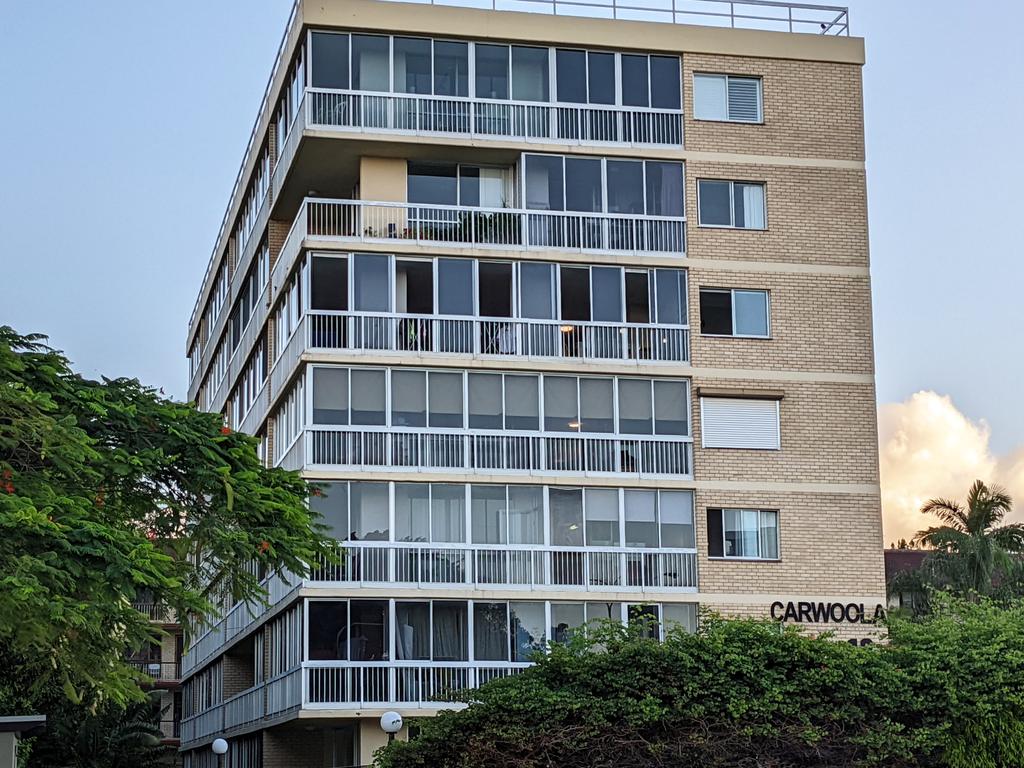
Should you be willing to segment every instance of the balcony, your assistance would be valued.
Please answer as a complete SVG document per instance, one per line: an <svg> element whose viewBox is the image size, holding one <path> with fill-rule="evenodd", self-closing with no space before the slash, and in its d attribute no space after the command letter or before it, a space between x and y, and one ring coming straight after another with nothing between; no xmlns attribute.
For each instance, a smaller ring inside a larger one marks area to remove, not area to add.
<svg viewBox="0 0 1024 768"><path fill-rule="evenodd" d="M173 611L166 606L159 603L145 602L136 602L131 605L134 609L144 614L151 621L159 623L167 623L171 624L176 623L176 618Z"/></svg>
<svg viewBox="0 0 1024 768"><path fill-rule="evenodd" d="M304 99L305 125L309 129L372 133L389 133L419 136L450 136L487 141L509 141L572 145L615 145L631 147L658 146L682 147L682 110L590 105L563 105L463 97L360 93L352 91L308 88Z"/></svg>
<svg viewBox="0 0 1024 768"><path fill-rule="evenodd" d="M277 465L290 469L341 471L393 471L450 472L491 475L498 473L538 475L564 475L664 477L689 478L692 474L692 438L636 438L506 432L492 433L469 430L441 430L319 427L305 429L294 442L280 453Z"/></svg>
<svg viewBox="0 0 1024 768"><path fill-rule="evenodd" d="M501 589L578 589L584 591L645 591L650 590L697 591L696 550L654 551L633 548L603 547L541 547L519 548L478 545L430 545L352 541L342 545L341 564L323 564L311 573L307 584L320 587L339 582L370 586L394 585L414 587L446 586L488 590Z"/></svg>
<svg viewBox="0 0 1024 768"><path fill-rule="evenodd" d="M157 686L176 685L181 681L181 662L167 662L129 659L127 663L133 668L152 679L152 684Z"/></svg>

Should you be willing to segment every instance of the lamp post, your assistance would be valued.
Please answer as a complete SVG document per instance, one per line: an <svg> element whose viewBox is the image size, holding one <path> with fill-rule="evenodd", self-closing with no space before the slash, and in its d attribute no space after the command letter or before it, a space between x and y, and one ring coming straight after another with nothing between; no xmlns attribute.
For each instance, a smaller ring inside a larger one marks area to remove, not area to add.
<svg viewBox="0 0 1024 768"><path fill-rule="evenodd" d="M227 741L222 738L217 738L212 743L211 748L214 754L218 756L218 766L224 766L224 756L227 752L229 746Z"/></svg>
<svg viewBox="0 0 1024 768"><path fill-rule="evenodd" d="M384 732L388 734L388 743L393 742L396 733L401 730L403 724L403 720L400 714L394 711L388 711L383 714L380 719L380 726Z"/></svg>

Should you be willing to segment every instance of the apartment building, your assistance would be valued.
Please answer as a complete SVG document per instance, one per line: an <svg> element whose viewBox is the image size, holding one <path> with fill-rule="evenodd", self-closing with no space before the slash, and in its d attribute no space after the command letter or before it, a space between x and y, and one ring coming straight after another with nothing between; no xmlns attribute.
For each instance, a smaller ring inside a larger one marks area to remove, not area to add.
<svg viewBox="0 0 1024 768"><path fill-rule="evenodd" d="M227 766L330 766L366 765L385 739L377 720L388 709L410 716L437 713L443 693L518 672L543 648L598 619L643 623L654 634L697 627L699 608L802 624L858 643L872 640L877 606L885 604L877 454L861 85L863 41L849 35L846 9L769 2L738 5L699 0L658 12L607 5L519 3L517 11L371 0L297 0L189 326L190 396L235 428L258 436L263 460L324 483L312 500L346 553L342 565L319 564L307 579L268 575L271 608L254 614L240 604L191 642L184 657L182 748L189 768L216 765L212 739L228 739Z"/></svg>
<svg viewBox="0 0 1024 768"><path fill-rule="evenodd" d="M128 663L149 679L144 686L160 705L160 727L163 737L162 744L176 747L180 745L180 723L182 716L182 681L181 664L184 647L184 637L181 625L173 611L155 601L151 595L138 594L133 606L147 617L153 625L159 628L159 640L128 656ZM173 758L170 764L179 765L181 761Z"/></svg>

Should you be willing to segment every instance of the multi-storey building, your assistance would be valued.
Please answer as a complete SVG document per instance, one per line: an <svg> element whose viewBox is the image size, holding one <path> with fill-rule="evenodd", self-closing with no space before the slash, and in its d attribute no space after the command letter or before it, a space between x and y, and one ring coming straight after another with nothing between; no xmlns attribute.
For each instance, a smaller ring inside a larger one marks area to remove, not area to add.
<svg viewBox="0 0 1024 768"><path fill-rule="evenodd" d="M878 478L861 87L864 41L849 36L845 9L754 2L732 14L728 3L691 2L669 13L537 1L534 13L362 0L299 0L294 8L189 328L190 395L233 427L259 436L263 459L326 484L313 501L346 552L343 564L318 566L307 579L268 577L271 607L254 615L241 604L192 642L186 654L182 747L191 768L212 764L211 739L229 739L228 765L365 765L385 738L376 723L382 711L430 715L444 690L477 685L527 666L535 651L597 618L694 628L699 605L727 615L772 616L857 639L871 635L858 619L885 600Z"/></svg>
<svg viewBox="0 0 1024 768"><path fill-rule="evenodd" d="M165 745L177 747L180 743L180 723L182 715L181 664L184 646L184 637L181 625L173 611L153 600L151 596L139 594L133 606L148 617L151 623L159 628L159 641L151 644L128 657L128 663L150 680L144 686L159 703L160 713L160 727ZM181 761L173 758L170 763L177 766Z"/></svg>

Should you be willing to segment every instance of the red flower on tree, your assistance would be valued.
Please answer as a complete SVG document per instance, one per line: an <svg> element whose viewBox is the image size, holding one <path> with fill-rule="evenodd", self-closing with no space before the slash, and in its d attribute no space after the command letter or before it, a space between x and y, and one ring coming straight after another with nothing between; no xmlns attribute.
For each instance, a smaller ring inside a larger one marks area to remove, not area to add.
<svg viewBox="0 0 1024 768"><path fill-rule="evenodd" d="M227 435L231 434L231 430L228 426L224 426L220 429L220 433L223 435Z"/></svg>
<svg viewBox="0 0 1024 768"><path fill-rule="evenodd" d="M270 546L269 542L265 540L262 540L259 549L261 554L266 553Z"/></svg>

